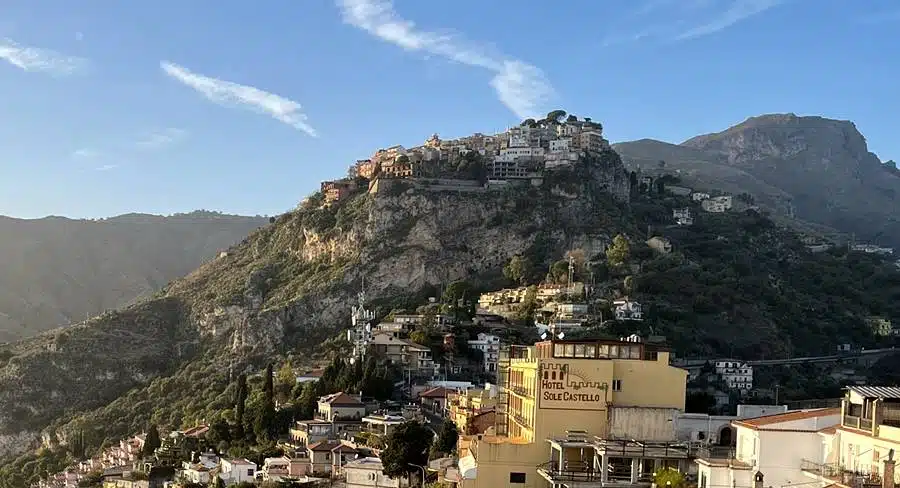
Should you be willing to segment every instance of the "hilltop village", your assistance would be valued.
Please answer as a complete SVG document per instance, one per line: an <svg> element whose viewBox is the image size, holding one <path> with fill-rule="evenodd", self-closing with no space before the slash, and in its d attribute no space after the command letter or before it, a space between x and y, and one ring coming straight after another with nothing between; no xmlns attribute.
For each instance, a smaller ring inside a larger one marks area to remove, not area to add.
<svg viewBox="0 0 900 488"><path fill-rule="evenodd" d="M895 488L893 451L900 448L900 388L867 385L861 368L891 351L900 331L887 318L872 316L869 324L880 347L865 350L855 344L835 344L833 354L801 360L837 363L825 380L847 388L843 398L807 397L786 402L767 368L797 362L797 358L773 360L708 355L689 357L653 327L663 308L654 302L654 283L637 283L635 275L685 259L679 252L691 230L707 221L717 224L742 217L747 228L761 224L752 197L684 187L670 177L633 173L625 174L631 201L664 211L646 234L602 236L568 250L547 269L539 269L528 255L514 255L502 270L506 285L482 290L463 280L442 284L436 296L389 310L373 306L361 289L356 303L348 304L351 326L304 358L279 358L262 371L246 371L232 379L226 404L213 416L162 431L155 423L113 444L86 450L83 430L58 439L45 438L42 452L65 452L66 468L32 485L39 488L273 487L290 486L366 488L444 487L473 488L515 487L641 488L781 488L797 484L836 488ZM347 178L322 183L321 207L340 206L346 198L366 191L377 196L398 182L454 191L486 191L511 185L540 186L548 173L610 150L599 123L554 110L544 120L529 119L503 133L442 141L436 134L416 148L390 147L352 165ZM892 249L853 244L847 252L890 256ZM808 238L805 253L827 252L833 246ZM727 248L729 239L711 230L703 242Z"/></svg>
<svg viewBox="0 0 900 488"><path fill-rule="evenodd" d="M391 182L400 180L457 190L470 191L519 183L538 185L542 183L544 172L571 165L581 158L610 150L609 142L603 137L602 125L588 118L581 120L558 109L541 120L527 119L519 126L498 134L488 135L479 133L457 139L443 140L434 134L421 145L410 148L395 146L378 150L368 159L359 160L349 168L347 179L322 182L321 188L326 204L332 204L357 191L361 179L368 182L368 192L376 193L390 186Z"/></svg>

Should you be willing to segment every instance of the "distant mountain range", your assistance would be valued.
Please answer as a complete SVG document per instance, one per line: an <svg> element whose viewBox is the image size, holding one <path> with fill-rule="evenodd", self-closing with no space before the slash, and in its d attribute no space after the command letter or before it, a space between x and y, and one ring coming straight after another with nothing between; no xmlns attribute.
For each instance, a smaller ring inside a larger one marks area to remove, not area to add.
<svg viewBox="0 0 900 488"><path fill-rule="evenodd" d="M679 175L684 185L701 190L719 190L733 194L750 193L760 206L779 216L830 228L857 239L884 245L900 246L900 174L892 162L882 163L867 147L865 138L852 122L791 114L773 114L754 117L718 133L698 136L678 144L645 139L613 145L628 168L652 174L666 173Z"/></svg>
<svg viewBox="0 0 900 488"><path fill-rule="evenodd" d="M142 214L129 214L102 220L75 220L59 217L28 220L0 217L0 342L13 341L56 327L79 322L110 309L115 309L157 290L170 281L185 275L221 250L239 242L255 229L267 222L266 218L227 215L211 212L200 211L166 217Z"/></svg>

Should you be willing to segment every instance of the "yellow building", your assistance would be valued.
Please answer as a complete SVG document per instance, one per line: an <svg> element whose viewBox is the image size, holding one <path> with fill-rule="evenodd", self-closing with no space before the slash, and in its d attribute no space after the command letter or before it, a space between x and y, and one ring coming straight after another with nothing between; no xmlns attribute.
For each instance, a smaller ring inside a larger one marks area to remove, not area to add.
<svg viewBox="0 0 900 488"><path fill-rule="evenodd" d="M509 361L500 378L505 378L497 418L497 430L505 435L466 436L460 441L459 467L449 472L447 478L460 484L461 488L491 488L503 486L539 487L598 487L612 483L648 485L653 472L663 466L687 467L688 447L675 441L674 419L684 408L687 372L669 365L669 352L658 346L633 341L588 340L584 341L553 340L537 343Z"/></svg>
<svg viewBox="0 0 900 488"><path fill-rule="evenodd" d="M471 421L477 416L494 410L497 404L498 397L496 388L473 389L470 389L463 392L449 394L447 399L448 403L447 409L449 419L456 424L459 432L464 433L468 432Z"/></svg>

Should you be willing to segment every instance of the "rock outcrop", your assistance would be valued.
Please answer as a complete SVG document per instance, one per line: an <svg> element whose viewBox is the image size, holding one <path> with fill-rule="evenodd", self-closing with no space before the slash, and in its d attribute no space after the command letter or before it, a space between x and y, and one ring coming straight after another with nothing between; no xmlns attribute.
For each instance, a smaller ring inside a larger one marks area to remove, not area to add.
<svg viewBox="0 0 900 488"><path fill-rule="evenodd" d="M648 172L675 172L688 185L703 190L718 189L732 193L749 193L765 208L795 218L831 227L864 240L900 246L900 223L894 217L900 210L900 177L888 170L868 148L864 137L852 122L787 114L756 116L722 132L695 137L677 145L648 140L621 143L614 146L628 166Z"/></svg>

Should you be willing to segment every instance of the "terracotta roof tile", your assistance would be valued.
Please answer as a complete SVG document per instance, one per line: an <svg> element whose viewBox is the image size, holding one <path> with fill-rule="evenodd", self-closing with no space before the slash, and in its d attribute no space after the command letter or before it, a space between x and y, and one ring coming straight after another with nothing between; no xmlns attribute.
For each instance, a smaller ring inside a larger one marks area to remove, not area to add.
<svg viewBox="0 0 900 488"><path fill-rule="evenodd" d="M801 420L840 414L840 408L822 408L824 409L801 410L782 413L753 418L734 421L734 424L756 429L762 427L779 423Z"/></svg>

